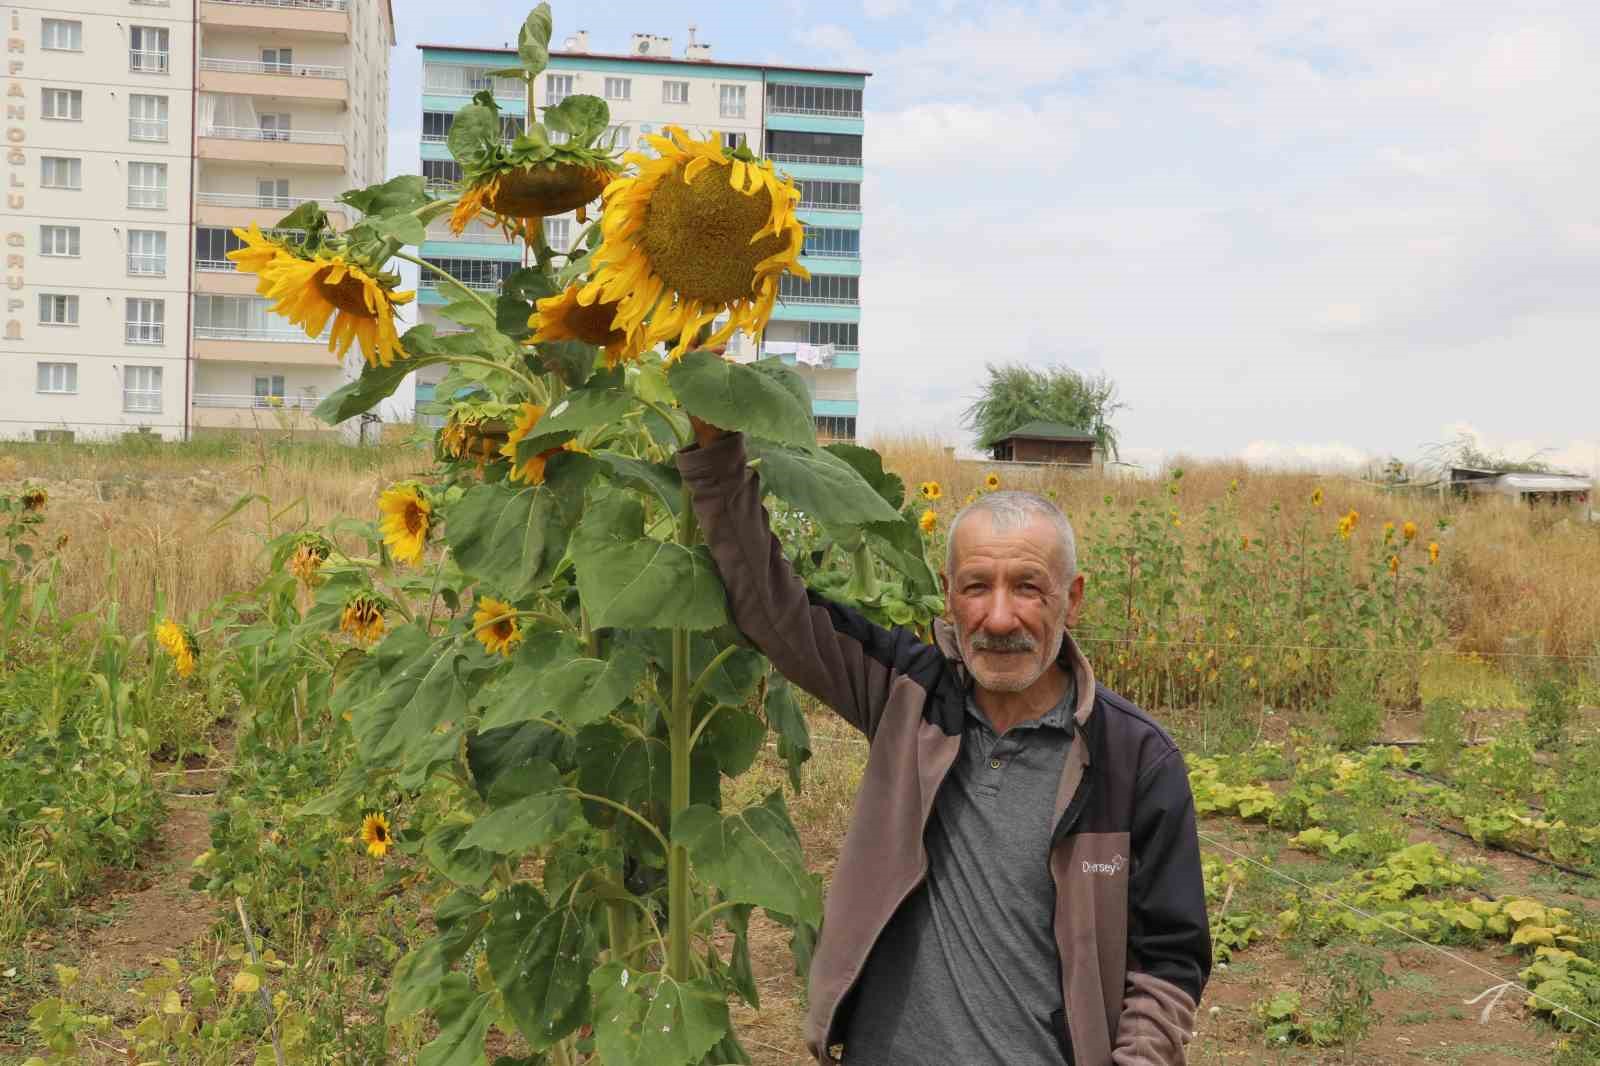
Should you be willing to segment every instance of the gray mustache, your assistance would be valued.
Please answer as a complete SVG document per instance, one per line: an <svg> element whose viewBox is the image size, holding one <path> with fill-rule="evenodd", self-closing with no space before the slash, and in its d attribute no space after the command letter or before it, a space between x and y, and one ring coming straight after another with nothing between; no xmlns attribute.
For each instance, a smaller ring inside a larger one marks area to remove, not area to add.
<svg viewBox="0 0 1600 1066"><path fill-rule="evenodd" d="M971 638L971 645L974 650L1008 653L1021 652L1032 652L1037 650L1038 644L1033 638L1024 633L999 636L983 633L978 633Z"/></svg>

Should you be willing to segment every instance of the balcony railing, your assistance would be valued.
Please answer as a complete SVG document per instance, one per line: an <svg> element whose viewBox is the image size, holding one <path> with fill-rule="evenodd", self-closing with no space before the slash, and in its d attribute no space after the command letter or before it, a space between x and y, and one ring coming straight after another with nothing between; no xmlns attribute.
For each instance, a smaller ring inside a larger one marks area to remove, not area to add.
<svg viewBox="0 0 1600 1066"><path fill-rule="evenodd" d="M820 258L860 259L860 249L850 250L821 249L806 247L802 251L802 255L806 257Z"/></svg>
<svg viewBox="0 0 1600 1066"><path fill-rule="evenodd" d="M128 207L133 208L164 210L167 206L167 190L163 187L130 186L128 193Z"/></svg>
<svg viewBox="0 0 1600 1066"><path fill-rule="evenodd" d="M333 131L290 129L268 129L264 128L211 125L200 130L200 136L235 140L319 144L344 144L344 134Z"/></svg>
<svg viewBox="0 0 1600 1066"><path fill-rule="evenodd" d="M129 275L146 276L164 276L166 272L167 257L163 255L150 255L130 253L127 258L127 271Z"/></svg>
<svg viewBox="0 0 1600 1066"><path fill-rule="evenodd" d="M785 153L769 153L765 158L778 163L834 165L859 167L863 165L863 159L859 157L852 158L845 157Z"/></svg>
<svg viewBox="0 0 1600 1066"><path fill-rule="evenodd" d="M424 74L424 94L433 95L471 97L484 90L491 89L497 99L503 98L509 101L522 101L526 89L522 81L510 78L492 78L477 72L483 68L467 68L446 66L426 66ZM557 101L553 98L546 102L553 106Z"/></svg>
<svg viewBox="0 0 1600 1066"><path fill-rule="evenodd" d="M159 345L164 343L164 323L133 321L127 321L125 325L125 339L128 344Z"/></svg>
<svg viewBox="0 0 1600 1066"><path fill-rule="evenodd" d="M124 411L131 413L160 413L162 409L162 391L158 389L134 389L124 388Z"/></svg>
<svg viewBox="0 0 1600 1066"><path fill-rule="evenodd" d="M802 305L834 305L853 306L859 304L859 297L836 297L809 295L793 295L780 293L778 299L780 303Z"/></svg>
<svg viewBox="0 0 1600 1066"><path fill-rule="evenodd" d="M221 409L240 408L303 410L313 410L321 400L317 396L294 396L239 394L197 393L192 398L193 407ZM225 2L236 2L236 0L225 0Z"/></svg>
<svg viewBox="0 0 1600 1066"><path fill-rule="evenodd" d="M859 109L830 109L826 108L779 104L769 100L767 107L769 113L848 118L861 118L863 112Z"/></svg>
<svg viewBox="0 0 1600 1066"><path fill-rule="evenodd" d="M814 202L802 200L798 205L798 210L815 211L842 212L861 212L861 204L845 204Z"/></svg>
<svg viewBox="0 0 1600 1066"><path fill-rule="evenodd" d="M170 53L166 51L130 50L129 55L130 71L145 73L168 73L170 69Z"/></svg>
<svg viewBox="0 0 1600 1066"><path fill-rule="evenodd" d="M461 284L468 289L484 292L498 292L500 288L500 280L475 279L468 281L462 281ZM434 289L438 287L440 280L437 276L430 273L423 273L418 280L418 288Z"/></svg>
<svg viewBox="0 0 1600 1066"><path fill-rule="evenodd" d="M169 124L167 120L154 120L131 118L129 122L129 139L136 141L159 142L166 142L168 137Z"/></svg>
<svg viewBox="0 0 1600 1066"><path fill-rule="evenodd" d="M352 215L356 214L354 209L334 199L322 198L305 198L290 196L285 197L246 193L228 193L203 191L196 194L196 203L209 206L255 208L289 211L313 199L326 211L338 210Z"/></svg>
<svg viewBox="0 0 1600 1066"><path fill-rule="evenodd" d="M348 7L348 0L209 0L214 2L256 7L270 7L320 11L346 11Z"/></svg>
<svg viewBox="0 0 1600 1066"><path fill-rule="evenodd" d="M425 190L430 193L442 195L451 195L459 191L459 183L435 179L426 179L425 184Z"/></svg>
<svg viewBox="0 0 1600 1066"><path fill-rule="evenodd" d="M338 79L346 78L346 68L339 66L293 63L286 63L207 57L201 57L200 69L206 71Z"/></svg>
<svg viewBox="0 0 1600 1066"><path fill-rule="evenodd" d="M858 400L858 395L854 390L833 388L816 388L813 393L813 398L817 400L832 401L854 401Z"/></svg>
<svg viewBox="0 0 1600 1066"><path fill-rule="evenodd" d="M261 341L279 343L309 343L326 342L328 330L320 338L308 338L304 331L290 327L196 326L193 333L197 340L228 340Z"/></svg>
<svg viewBox="0 0 1600 1066"><path fill-rule="evenodd" d="M235 272L237 268L232 261L224 259L211 259L197 258L194 263L195 270L205 272Z"/></svg>

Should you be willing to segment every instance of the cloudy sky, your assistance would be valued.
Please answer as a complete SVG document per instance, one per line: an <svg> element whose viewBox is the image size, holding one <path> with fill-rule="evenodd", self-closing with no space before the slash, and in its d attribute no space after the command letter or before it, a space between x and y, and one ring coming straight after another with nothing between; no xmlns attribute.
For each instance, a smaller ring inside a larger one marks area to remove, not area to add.
<svg viewBox="0 0 1600 1066"><path fill-rule="evenodd" d="M594 51L624 51L631 31L670 35L679 51L692 21L719 58L868 68L861 395L862 432L928 431L963 441L960 419L989 360L1055 364L1112 375L1128 405L1118 425L1133 460L1182 453L1330 464L1390 453L1408 458L1467 427L1493 448L1546 455L1586 471L1600 465L1600 4L1584 0L1138 0L1014 5L903 0L555 4L557 36L585 27ZM479 0L457 0L446 19L413 0L394 0L401 39L394 56L392 165L415 166L421 42L493 45L514 39L518 8Z"/></svg>

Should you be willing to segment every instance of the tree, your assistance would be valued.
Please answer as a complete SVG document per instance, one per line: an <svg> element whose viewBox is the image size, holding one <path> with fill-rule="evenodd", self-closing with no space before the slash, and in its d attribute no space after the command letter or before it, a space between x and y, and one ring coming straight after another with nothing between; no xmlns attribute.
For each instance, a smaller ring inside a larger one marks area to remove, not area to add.
<svg viewBox="0 0 1600 1066"><path fill-rule="evenodd" d="M980 396L964 413L964 423L976 433L979 447L987 450L1010 433L1033 420L1064 424L1096 438L1097 447L1113 459L1119 454L1119 440L1110 418L1126 406L1117 399L1117 385L1104 374L1084 374L1066 367L1033 368L1020 364L986 365L988 377Z"/></svg>

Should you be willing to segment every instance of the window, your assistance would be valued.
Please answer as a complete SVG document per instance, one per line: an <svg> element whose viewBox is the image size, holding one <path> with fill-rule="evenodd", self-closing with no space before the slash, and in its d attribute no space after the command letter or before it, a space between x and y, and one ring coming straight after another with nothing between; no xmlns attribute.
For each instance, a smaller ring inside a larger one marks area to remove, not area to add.
<svg viewBox="0 0 1600 1066"><path fill-rule="evenodd" d="M795 275L785 274L780 277L779 299L797 303L828 304L859 304L859 277L843 275L815 274L807 281Z"/></svg>
<svg viewBox="0 0 1600 1066"><path fill-rule="evenodd" d="M260 113L258 117L258 128L260 132L260 139L264 141L291 141L291 116L287 113Z"/></svg>
<svg viewBox="0 0 1600 1066"><path fill-rule="evenodd" d="M860 117L862 112L862 89L850 88L784 84L769 82L767 86L768 110L773 112L827 115L841 117Z"/></svg>
<svg viewBox="0 0 1600 1066"><path fill-rule="evenodd" d="M54 157L41 157L41 188L73 190L81 190L81 160L76 158Z"/></svg>
<svg viewBox="0 0 1600 1066"><path fill-rule="evenodd" d="M422 161L422 174L428 187L435 190L447 186L458 184L462 178L462 172L459 164L453 160L426 160Z"/></svg>
<svg viewBox="0 0 1600 1066"><path fill-rule="evenodd" d="M520 79L509 77L495 78L490 76L488 67L464 66L449 64L428 63L424 69L424 90L427 94L458 96L472 96L484 90L492 90L497 97L513 100L520 100L524 93L524 84Z"/></svg>
<svg viewBox="0 0 1600 1066"><path fill-rule="evenodd" d="M503 141L512 141L523 134L525 127L525 119L521 116L501 115L501 137Z"/></svg>
<svg viewBox="0 0 1600 1066"><path fill-rule="evenodd" d="M41 293L39 298L40 304L39 318L42 325L77 326L79 318L79 296L73 295Z"/></svg>
<svg viewBox="0 0 1600 1066"><path fill-rule="evenodd" d="M453 123L454 115L442 112L424 112L422 126L421 139L423 143L445 143Z"/></svg>
<svg viewBox="0 0 1600 1066"><path fill-rule="evenodd" d="M291 325L271 311L271 302L256 296L238 296L207 294L196 294L193 303L194 336L199 339L241 339L305 343L308 339L304 331ZM320 339L326 340L329 330L326 326Z"/></svg>
<svg viewBox="0 0 1600 1066"><path fill-rule="evenodd" d="M165 209L167 205L167 163L130 162L128 166L129 184L128 206L132 208Z"/></svg>
<svg viewBox="0 0 1600 1066"><path fill-rule="evenodd" d="M128 233L128 271L129 275L164 276L166 272L166 235L165 231L130 229Z"/></svg>
<svg viewBox="0 0 1600 1066"><path fill-rule="evenodd" d="M42 117L48 119L78 121L82 121L82 90L68 89L45 88L42 92Z"/></svg>
<svg viewBox="0 0 1600 1066"><path fill-rule="evenodd" d="M257 207L290 209L295 206L290 195L289 179L282 178L278 179L257 179Z"/></svg>
<svg viewBox="0 0 1600 1066"><path fill-rule="evenodd" d="M41 393L71 394L77 392L77 366L73 363L58 363L42 362L37 364L37 391Z"/></svg>
<svg viewBox="0 0 1600 1066"><path fill-rule="evenodd" d="M832 345L836 348L851 350L859 350L859 323L808 322L807 326L806 343L817 345Z"/></svg>
<svg viewBox="0 0 1600 1066"><path fill-rule="evenodd" d="M519 262L508 260L424 257L429 262L452 274L469 288L485 291L498 291L501 282L521 267ZM424 271L419 278L419 286L425 288L435 287L437 283L436 275L429 271Z"/></svg>
<svg viewBox="0 0 1600 1066"><path fill-rule="evenodd" d="M571 239L571 220L567 218L548 218L544 218L544 232L546 243L552 248L564 251L570 247Z"/></svg>
<svg viewBox="0 0 1600 1066"><path fill-rule="evenodd" d="M858 134L846 134L769 130L766 134L766 154L779 161L810 163L838 163L848 165L859 165L862 159L862 137Z"/></svg>
<svg viewBox="0 0 1600 1066"><path fill-rule="evenodd" d="M292 72L293 60L293 48L262 48L261 53L261 60L265 73L288 74Z"/></svg>
<svg viewBox="0 0 1600 1066"><path fill-rule="evenodd" d="M803 180L801 184L801 207L831 210L859 211L861 204L861 184L856 182L846 182L815 180Z"/></svg>
<svg viewBox="0 0 1600 1066"><path fill-rule="evenodd" d="M741 85L721 85L719 99L719 113L722 118L745 118L745 87Z"/></svg>
<svg viewBox="0 0 1600 1066"><path fill-rule="evenodd" d="M126 302L126 342L131 344L161 345L164 341L164 299L128 298Z"/></svg>
<svg viewBox="0 0 1600 1066"><path fill-rule="evenodd" d="M546 106L555 106L563 100L574 93L574 77L570 75L546 74Z"/></svg>
<svg viewBox="0 0 1600 1066"><path fill-rule="evenodd" d="M689 100L689 82L668 80L663 82L663 103L676 104L687 104Z"/></svg>
<svg viewBox="0 0 1600 1066"><path fill-rule="evenodd" d="M614 149L626 149L632 147L631 127L627 125L609 126L601 141L601 145Z"/></svg>
<svg viewBox="0 0 1600 1066"><path fill-rule="evenodd" d="M623 78L605 77L604 82L604 97L609 100L631 101L631 79Z"/></svg>
<svg viewBox="0 0 1600 1066"><path fill-rule="evenodd" d="M131 26L130 31L130 70L135 72L154 73L169 73L169 31L165 28L138 26Z"/></svg>
<svg viewBox="0 0 1600 1066"><path fill-rule="evenodd" d="M158 142L166 142L168 138L168 97L143 94L132 94L129 98L130 117L129 136L131 140Z"/></svg>
<svg viewBox="0 0 1600 1066"><path fill-rule="evenodd" d="M162 409L162 368L149 366L130 366L124 369L124 411L132 413L159 413Z"/></svg>
<svg viewBox="0 0 1600 1066"><path fill-rule="evenodd" d="M275 406L281 406L285 393L285 379L282 375L254 376L254 406L260 407ZM278 400L274 405L273 400Z"/></svg>
<svg viewBox="0 0 1600 1066"><path fill-rule="evenodd" d="M859 258L860 254L859 240L861 231L851 229L812 227L806 227L803 255L824 257Z"/></svg>
<svg viewBox="0 0 1600 1066"><path fill-rule="evenodd" d="M49 50L82 51L82 21L45 18L42 22L41 48Z"/></svg>
<svg viewBox="0 0 1600 1066"><path fill-rule="evenodd" d="M855 439L855 416L815 416L816 435L820 440L851 441Z"/></svg>
<svg viewBox="0 0 1600 1066"><path fill-rule="evenodd" d="M76 257L80 256L80 228L76 226L54 225L42 225L40 233L41 254L45 256Z"/></svg>
<svg viewBox="0 0 1600 1066"><path fill-rule="evenodd" d="M746 133L725 132L721 134L723 146L729 149L736 149L747 144L747 137Z"/></svg>

